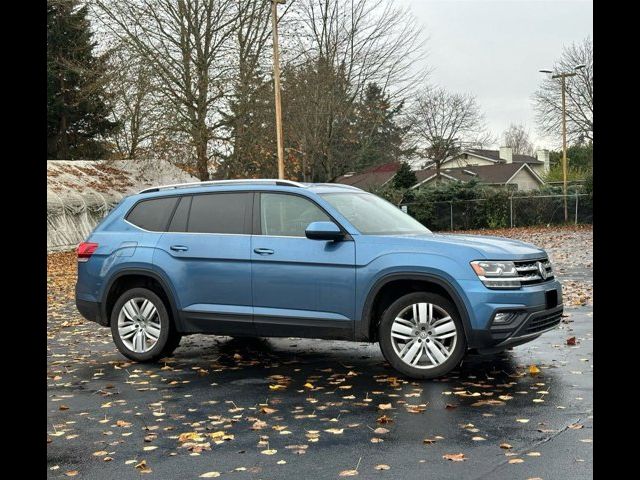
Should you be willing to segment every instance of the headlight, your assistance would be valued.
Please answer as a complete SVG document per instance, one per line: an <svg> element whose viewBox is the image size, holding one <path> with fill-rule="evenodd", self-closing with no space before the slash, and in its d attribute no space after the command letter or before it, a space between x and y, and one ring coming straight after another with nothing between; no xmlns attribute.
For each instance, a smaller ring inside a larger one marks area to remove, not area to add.
<svg viewBox="0 0 640 480"><path fill-rule="evenodd" d="M520 280L514 263L509 261L471 261L471 266L485 286L489 288L521 288Z"/></svg>

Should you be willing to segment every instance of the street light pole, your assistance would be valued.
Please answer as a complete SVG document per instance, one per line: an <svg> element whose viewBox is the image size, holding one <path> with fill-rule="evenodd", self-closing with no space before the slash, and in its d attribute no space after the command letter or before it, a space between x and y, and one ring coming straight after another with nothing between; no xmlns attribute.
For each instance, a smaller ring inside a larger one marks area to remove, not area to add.
<svg viewBox="0 0 640 480"><path fill-rule="evenodd" d="M277 15L277 4L284 4L286 0L270 0L272 5L272 27L273 49L273 72L274 80L275 102L276 128L277 149L278 159L278 179L285 179L284 160L284 147L282 121L281 95L280 82L280 66L279 57L278 34L277 26L278 22Z"/></svg>
<svg viewBox="0 0 640 480"><path fill-rule="evenodd" d="M561 83L562 109L562 128L563 144L562 148L563 150L562 159L563 181L564 216L565 223L569 222L568 221L567 187L568 168L567 165L567 146L566 135L567 131L566 124L566 78L575 76L578 74L575 72L563 72L552 75L551 79L560 79ZM585 65L577 65L573 70L579 70L585 67ZM551 70L540 70L541 73L553 73Z"/></svg>

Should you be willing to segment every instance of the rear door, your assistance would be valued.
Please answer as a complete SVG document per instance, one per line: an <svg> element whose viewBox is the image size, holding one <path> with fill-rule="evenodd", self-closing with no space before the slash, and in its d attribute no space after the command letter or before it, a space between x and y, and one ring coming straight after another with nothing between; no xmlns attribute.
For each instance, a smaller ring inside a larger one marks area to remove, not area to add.
<svg viewBox="0 0 640 480"><path fill-rule="evenodd" d="M183 329L189 332L202 332L233 335L252 334L252 310L250 248L250 229L253 194L249 192L230 191L226 192L199 194L182 197L174 212L167 231L159 240L154 257L154 264L164 270L173 283L177 295Z"/></svg>
<svg viewBox="0 0 640 480"><path fill-rule="evenodd" d="M306 239L305 230L309 223L316 221L334 221L327 213L309 198L294 194L261 192L256 194L254 210L254 234L251 239L252 281L254 316L254 324L257 334L263 336L294 336L326 338L351 339L353 334L355 276L355 250L354 241L350 239L337 242Z"/></svg>

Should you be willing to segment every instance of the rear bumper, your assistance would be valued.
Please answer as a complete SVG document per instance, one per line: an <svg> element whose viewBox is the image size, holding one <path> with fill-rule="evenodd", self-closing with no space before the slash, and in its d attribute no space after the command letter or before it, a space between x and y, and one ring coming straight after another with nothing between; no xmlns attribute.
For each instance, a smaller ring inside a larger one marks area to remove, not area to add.
<svg viewBox="0 0 640 480"><path fill-rule="evenodd" d="M89 301L81 299L76 296L76 305L77 309L82 316L86 319L97 323L103 326L108 326L108 322L104 320L101 314L101 304L98 302Z"/></svg>

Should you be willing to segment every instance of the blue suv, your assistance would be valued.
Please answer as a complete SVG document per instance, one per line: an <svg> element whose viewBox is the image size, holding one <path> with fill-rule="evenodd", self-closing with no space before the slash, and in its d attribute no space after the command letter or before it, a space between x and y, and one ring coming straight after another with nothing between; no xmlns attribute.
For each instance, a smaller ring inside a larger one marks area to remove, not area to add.
<svg viewBox="0 0 640 480"><path fill-rule="evenodd" d="M283 180L230 180L154 187L125 198L78 247L77 308L85 318L110 328L116 346L123 355L138 362L153 361L172 353L184 335L202 333L236 336L300 337L378 342L387 361L404 375L421 379L441 376L457 366L467 352L492 353L532 340L559 324L563 312L561 287L544 250L524 242L498 237L434 233L387 201L354 187L336 184L305 184Z"/></svg>

